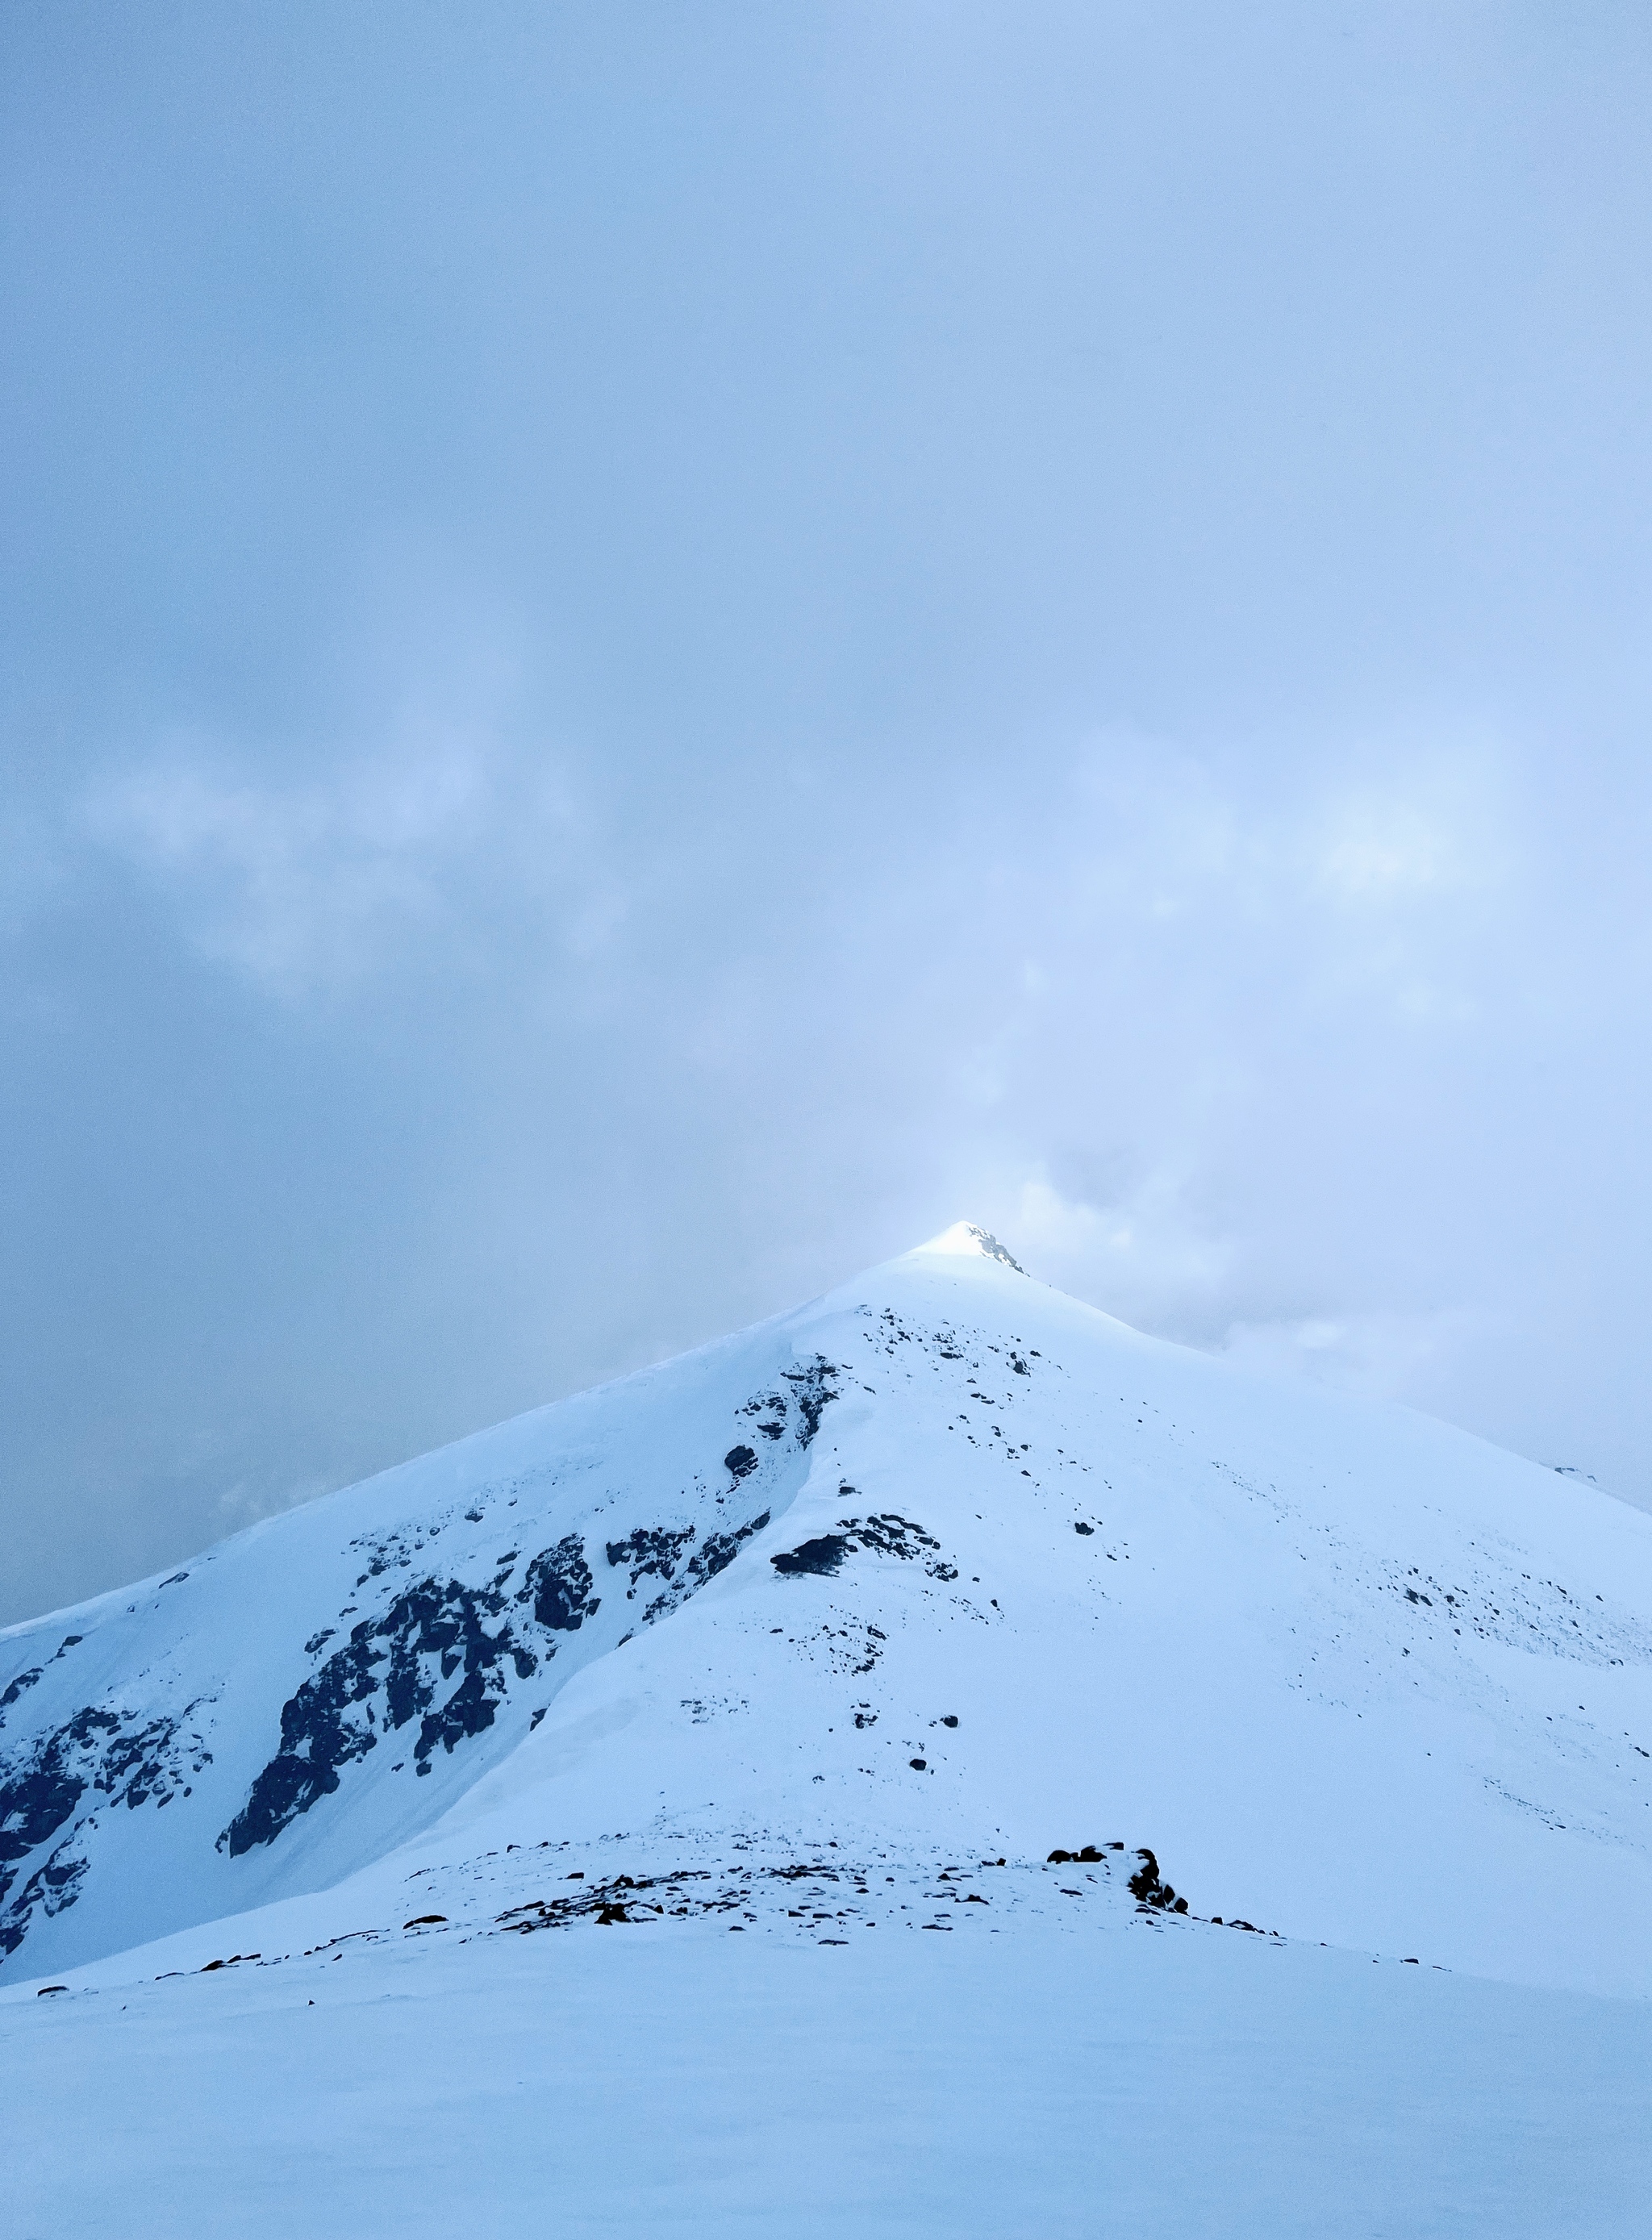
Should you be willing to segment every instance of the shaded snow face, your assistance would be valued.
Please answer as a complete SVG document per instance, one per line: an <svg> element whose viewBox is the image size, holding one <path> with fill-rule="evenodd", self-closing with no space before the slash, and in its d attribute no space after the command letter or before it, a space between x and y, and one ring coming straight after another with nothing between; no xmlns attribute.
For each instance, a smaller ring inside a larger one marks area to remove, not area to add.
<svg viewBox="0 0 1652 2240"><path fill-rule="evenodd" d="M244 1539L127 1602L105 1597L46 1659L16 1660L0 1693L0 1955L82 1905L143 1929L139 1908L95 1904L105 1880L203 1890L212 1877L203 1848L225 1863L282 1852L312 1833L297 1873L359 1863L358 1822L370 1851L415 1830L537 1723L585 1650L597 1655L667 1616L721 1572L795 1494L836 1383L824 1358L793 1362L784 1350L770 1379L720 1412L689 1384L675 1422L669 1399L642 1480L617 1430L613 1463L623 1484L592 1501L589 1480L605 1474L603 1451L556 1457L556 1410L540 1416L545 1458L495 1478L486 1472L488 1437L470 1443L482 1467L466 1498L423 1502L428 1465L393 1474L411 1497L384 1520L329 1549L326 1524L352 1505L346 1495ZM210 1835L202 1824L263 1744L236 1808ZM724 1420L701 1455L693 1418L703 1410Z"/></svg>
<svg viewBox="0 0 1652 2240"><path fill-rule="evenodd" d="M572 1532L534 1558L515 1594L508 1591L515 1564L507 1564L492 1582L476 1587L429 1576L399 1595L381 1617L352 1626L348 1646L337 1651L282 1706L280 1748L255 1779L248 1802L218 1840L233 1856L276 1840L296 1817L339 1788L340 1769L378 1745L417 1720L411 1757L417 1775L427 1776L438 1745L448 1752L490 1727L511 1680L531 1681L556 1652L555 1632L576 1632L601 1609L581 1536Z"/></svg>

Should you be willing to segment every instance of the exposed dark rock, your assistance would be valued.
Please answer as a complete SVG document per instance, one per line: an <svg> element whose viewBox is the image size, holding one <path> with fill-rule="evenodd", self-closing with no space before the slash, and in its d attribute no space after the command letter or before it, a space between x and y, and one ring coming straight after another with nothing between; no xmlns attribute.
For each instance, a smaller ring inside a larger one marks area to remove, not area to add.
<svg viewBox="0 0 1652 2240"><path fill-rule="evenodd" d="M1129 1888L1142 1908L1184 1914L1189 1910L1187 1899L1178 1897L1172 1887L1162 1880L1156 1856L1150 1850L1141 1848L1135 1855L1141 1865L1129 1878Z"/></svg>
<svg viewBox="0 0 1652 2240"><path fill-rule="evenodd" d="M819 1355L804 1370L785 1372L786 1380L796 1387L794 1397L803 1423L797 1435L799 1446L806 1448L816 1435L825 1406L838 1397L829 1381L838 1372Z"/></svg>
<svg viewBox="0 0 1652 2240"><path fill-rule="evenodd" d="M625 1565L629 1570L630 1585L635 1587L643 1576L653 1575L669 1580L685 1547L696 1537L696 1528L691 1525L676 1531L662 1527L636 1529L626 1539L606 1543L606 1557L610 1566Z"/></svg>
<svg viewBox="0 0 1652 2240"><path fill-rule="evenodd" d="M533 1559L528 1569L525 1583L515 1597L518 1603L531 1600L536 1621L550 1630L577 1631L584 1618L596 1613L600 1603L591 1596L592 1576L584 1557L583 1542L572 1533Z"/></svg>
<svg viewBox="0 0 1652 2240"><path fill-rule="evenodd" d="M183 1786L187 1771L199 1771L211 1758L197 1735L180 1743L178 1728L198 1706L191 1702L177 1717L144 1719L103 1706L84 1706L62 1725L17 1755L0 1762L0 1903L8 1900L25 1858L57 1837L63 1838L0 1915L0 1951L10 1952L20 1943L37 1906L50 1916L75 1903L87 1864L73 1850L82 1810L123 1802L133 1810L149 1802L164 1806Z"/></svg>
<svg viewBox="0 0 1652 2240"><path fill-rule="evenodd" d="M771 1513L766 1510L746 1524L730 1532L709 1535L689 1563L687 1577L696 1585L704 1583L731 1563L743 1542L769 1525Z"/></svg>
<svg viewBox="0 0 1652 2240"><path fill-rule="evenodd" d="M72 1848L76 1831L72 1830L26 1882L0 1918L0 1953L10 1955L22 1942L37 1910L50 1918L77 1903L80 1887L89 1870L86 1858L76 1855ZM10 1876L0 1879L0 1894L15 1877Z"/></svg>
<svg viewBox="0 0 1652 2240"><path fill-rule="evenodd" d="M366 1758L384 1737L407 1730L396 1766L427 1775L436 1762L497 1724L513 1685L539 1676L563 1637L578 1631L602 1608L585 1543L573 1532L522 1563L516 1550L499 1557L484 1583L423 1571L419 1557L444 1528L441 1520L364 1535L351 1545L363 1568L336 1622L308 1632L303 1653L314 1664L282 1706L273 1749L217 1843L233 1857L270 1843L340 1786L350 1765ZM15 1950L33 1912L72 1904L89 1870L80 1829L90 1815L114 1803L159 1809L191 1792L184 1776L207 1762L208 1752L177 1733L177 1718L134 1718L116 1702L90 1703L57 1730L0 1761L0 1952ZM748 1482L755 1509L774 1467L811 1443L837 1387L837 1370L818 1355L798 1363L745 1405L752 1427L725 1455L730 1490ZM662 1617L729 1565L748 1539L770 1524L772 1503L743 1523L710 1532L687 1523L642 1528L605 1546L609 1566L628 1568L633 1594L645 1577L660 1583L643 1620ZM0 1719L43 1678L43 1661L11 1672L0 1696ZM463 1510L469 1526L483 1523L491 1503L477 1495ZM383 1577L383 1604L359 1591ZM81 1637L68 1636L55 1654L70 1654ZM158 1584L183 1584L191 1574L180 1570Z"/></svg>
<svg viewBox="0 0 1652 2240"><path fill-rule="evenodd" d="M570 1533L529 1562L521 1586L508 1598L499 1582L481 1587L428 1577L398 1595L381 1617L359 1620L348 1639L282 1707L280 1747L253 1782L246 1803L218 1840L233 1857L269 1842L340 1785L341 1770L376 1749L381 1734L420 1721L413 1757L417 1775L428 1776L437 1748L447 1753L492 1727L511 1681L533 1678L556 1645L542 1636L577 1631L601 1608L582 1538ZM739 1528L709 1536L678 1570L696 1529L643 1528L605 1547L610 1565L629 1564L633 1583L649 1573L663 1578L667 1590L647 1608L645 1620L661 1616L732 1562L743 1542L769 1523L767 1509ZM332 1636L327 1629L312 1638L312 1652ZM374 1558L383 1569L388 1542Z"/></svg>
<svg viewBox="0 0 1652 2240"><path fill-rule="evenodd" d="M421 1772L438 1742L450 1756L456 1743L481 1733L494 1723L497 1697L489 1690L484 1673L477 1669L468 1673L461 1685L440 1709L426 1714L422 1723L419 1739L415 1750L415 1762Z"/></svg>
<svg viewBox="0 0 1652 2240"><path fill-rule="evenodd" d="M514 1632L505 1597L497 1590L428 1578L403 1592L379 1620L362 1619L349 1639L282 1707L280 1748L253 1783L247 1803L219 1839L233 1857L269 1841L339 1785L339 1770L377 1746L370 1703L382 1694L387 1730L422 1719L413 1757L422 1774L438 1744L447 1750L491 1726L508 1685L507 1663L520 1680L534 1677L541 1661L534 1645ZM576 1630L597 1607L582 1540L571 1534L533 1560L514 1605L530 1604L534 1623L550 1631ZM459 1684L437 1704L437 1690L463 1668Z"/></svg>
<svg viewBox="0 0 1652 2240"><path fill-rule="evenodd" d="M769 1560L776 1570L783 1576L836 1576L851 1544L845 1534L829 1534L807 1540L792 1550L774 1554Z"/></svg>
<svg viewBox="0 0 1652 2240"><path fill-rule="evenodd" d="M38 1681L44 1666L37 1665L18 1673L0 1696L0 1711L8 1708Z"/></svg>

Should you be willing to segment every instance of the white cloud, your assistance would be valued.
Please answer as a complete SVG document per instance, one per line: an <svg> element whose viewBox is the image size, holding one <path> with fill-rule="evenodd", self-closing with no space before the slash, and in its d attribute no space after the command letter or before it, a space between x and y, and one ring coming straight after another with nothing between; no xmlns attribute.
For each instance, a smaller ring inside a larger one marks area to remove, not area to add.
<svg viewBox="0 0 1652 2240"><path fill-rule="evenodd" d="M1300 1377L1378 1398L1403 1397L1433 1383L1482 1329L1482 1318L1461 1309L1414 1313L1384 1312L1232 1323L1220 1350L1238 1365L1270 1374Z"/></svg>
<svg viewBox="0 0 1652 2240"><path fill-rule="evenodd" d="M1453 881L1458 867L1453 836L1411 803L1369 801L1348 808L1343 813L1341 830L1329 837L1319 862L1322 885L1338 898L1376 901L1437 888Z"/></svg>
<svg viewBox="0 0 1652 2240"><path fill-rule="evenodd" d="M1062 1288L1077 1291L1126 1318L1208 1299L1227 1275L1231 1254L1225 1243L1202 1232L1188 1205L1182 1179L1166 1165L1148 1171L1114 1202L1102 1205L1065 1197L1042 1176L1023 1182L1004 1228L1033 1271Z"/></svg>
<svg viewBox="0 0 1652 2240"><path fill-rule="evenodd" d="M242 781L215 770L203 757L176 752L97 788L82 803L83 826L95 840L175 896L195 942L205 953L236 963L260 979L288 987L351 977L370 962L394 921L430 913L438 903L433 867L439 857L472 836L481 809L484 782L474 759L453 751L404 763L356 768L335 782L284 788Z"/></svg>
<svg viewBox="0 0 1652 2240"><path fill-rule="evenodd" d="M543 887L563 869L558 846L573 815L552 774L527 769L485 739L439 733L347 761L329 776L284 783L242 776L230 755L203 743L183 740L88 790L75 817L82 838L123 862L173 907L187 937L201 953L243 971L270 992L290 997L351 984L390 960L417 928L467 921L479 895L507 881ZM573 896L572 943L582 955L602 943L623 914L623 900Z"/></svg>

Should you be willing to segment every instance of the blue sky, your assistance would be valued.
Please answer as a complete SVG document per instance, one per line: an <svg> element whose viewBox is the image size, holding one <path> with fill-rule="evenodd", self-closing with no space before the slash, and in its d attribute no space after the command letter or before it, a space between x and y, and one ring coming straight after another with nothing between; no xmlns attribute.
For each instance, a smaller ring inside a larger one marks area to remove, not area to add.
<svg viewBox="0 0 1652 2240"><path fill-rule="evenodd" d="M1165 1335L1402 1398L1647 1500L1649 825L1652 27L1630 6L505 6L14 7L0 27L4 533L0 613L5 1566L0 1617L88 1592L437 1441L781 1307L964 1216L997 1228L1034 1271Z"/></svg>

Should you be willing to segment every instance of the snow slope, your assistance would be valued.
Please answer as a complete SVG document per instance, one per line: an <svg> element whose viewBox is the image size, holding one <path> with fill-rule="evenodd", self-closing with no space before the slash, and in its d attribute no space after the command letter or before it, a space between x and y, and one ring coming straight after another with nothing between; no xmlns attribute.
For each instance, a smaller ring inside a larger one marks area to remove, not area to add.
<svg viewBox="0 0 1652 2240"><path fill-rule="evenodd" d="M960 1229L797 1311L623 1383L532 1414L251 1530L172 1576L0 1636L0 1981L70 1975L70 1991L243 1951L311 1953L349 1931L457 1946L594 1916L597 1887L627 1922L680 1913L682 1936L833 1934L890 1949L939 1892L955 1938L1068 1936L1079 1908L1128 1935L1281 1948L1165 1915L1160 1866L1202 1917L1526 1983L1642 1995L1652 1988L1652 1517L1428 1420L1302 1386L1276 1386L1141 1335L1032 1281L979 1232ZM1099 1854L1068 1877L1045 1855L1088 1845ZM172 1935L162 1953L102 1958Z"/></svg>
<svg viewBox="0 0 1652 2240"><path fill-rule="evenodd" d="M117 2235L130 2240L437 2240L488 2232L851 2240L932 2234L946 2240L1640 2240L1652 2190L1652 2003L1522 1989L1145 1916L1117 1923L1028 1922L1014 1935L865 1932L843 1946L694 1922L472 1939L438 1930L164 1982L77 1988L49 1997L0 1988L0 2103L6 2109L5 2224L17 2240Z"/></svg>

